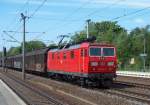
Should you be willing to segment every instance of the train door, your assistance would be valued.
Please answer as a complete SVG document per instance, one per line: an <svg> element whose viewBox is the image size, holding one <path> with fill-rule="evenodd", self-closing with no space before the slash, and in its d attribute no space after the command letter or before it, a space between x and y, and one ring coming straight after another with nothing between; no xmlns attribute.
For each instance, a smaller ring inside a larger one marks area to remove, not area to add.
<svg viewBox="0 0 150 105"><path fill-rule="evenodd" d="M80 65L79 63L80 67L80 72L83 73L86 69L86 62L87 50L85 49L81 49L80 54Z"/></svg>

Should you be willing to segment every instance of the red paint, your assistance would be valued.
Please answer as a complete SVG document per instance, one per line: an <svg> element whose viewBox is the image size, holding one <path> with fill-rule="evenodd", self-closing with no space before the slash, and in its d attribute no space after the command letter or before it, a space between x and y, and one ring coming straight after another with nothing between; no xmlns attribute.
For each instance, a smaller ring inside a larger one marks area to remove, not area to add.
<svg viewBox="0 0 150 105"><path fill-rule="evenodd" d="M69 48L57 50L58 51L50 50L48 52L48 60L47 64L48 72L51 71L52 73L53 69L55 71L60 71L72 73L91 73L114 73L116 72L117 64L116 49L113 45L97 43L93 44L86 42L76 46L78 46L79 47L73 48L69 47ZM94 46L95 47L101 47L99 48L108 47L113 47L115 52L115 56L107 57L95 57L89 56L89 48ZM98 66L94 67L89 64L92 62L98 62ZM114 62L114 65L112 66L108 66L108 62ZM74 58L71 58L71 51L75 52L74 53ZM64 57L64 52L66 55L66 60ZM52 58L52 54L54 54L54 58ZM82 55L81 53L82 51Z"/></svg>

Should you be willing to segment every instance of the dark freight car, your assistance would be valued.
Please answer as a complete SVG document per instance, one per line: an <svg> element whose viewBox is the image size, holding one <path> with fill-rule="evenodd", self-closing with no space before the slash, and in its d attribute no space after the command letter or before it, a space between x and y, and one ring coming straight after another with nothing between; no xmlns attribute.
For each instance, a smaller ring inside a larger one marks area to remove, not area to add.
<svg viewBox="0 0 150 105"><path fill-rule="evenodd" d="M22 55L21 54L19 55L14 56L13 61L14 66L12 67L19 69L21 69L22 65Z"/></svg>
<svg viewBox="0 0 150 105"><path fill-rule="evenodd" d="M49 49L50 48L46 48L38 50L37 50L27 53L26 52L25 59L25 69L29 71L32 71L35 72L33 71L45 73L47 68L46 69L47 56L47 52ZM22 54L20 54L15 56L9 57L7 57L6 62L7 67L12 68L14 68L21 69L22 65Z"/></svg>
<svg viewBox="0 0 150 105"><path fill-rule="evenodd" d="M46 48L38 50L37 50L27 53L25 59L26 63L25 64L25 68L28 70L32 71L43 72L43 73L46 72L47 66L46 67L47 62L46 64L47 60L47 52L49 49L50 48Z"/></svg>
<svg viewBox="0 0 150 105"><path fill-rule="evenodd" d="M14 56L10 57L6 57L5 62L6 67L9 68L14 68Z"/></svg>
<svg viewBox="0 0 150 105"><path fill-rule="evenodd" d="M2 67L2 58L0 58L0 67Z"/></svg>

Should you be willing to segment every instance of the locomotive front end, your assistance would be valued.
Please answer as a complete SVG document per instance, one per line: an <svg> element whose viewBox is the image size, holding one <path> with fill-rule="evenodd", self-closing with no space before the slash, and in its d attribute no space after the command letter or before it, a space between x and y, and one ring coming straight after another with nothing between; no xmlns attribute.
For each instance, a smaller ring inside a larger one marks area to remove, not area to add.
<svg viewBox="0 0 150 105"><path fill-rule="evenodd" d="M104 85L108 85L112 83L113 79L114 78L116 77L117 61L116 52L116 48L114 46L110 45L93 45L89 46L89 67L88 65L89 78L94 80L95 82L95 80L99 81Z"/></svg>

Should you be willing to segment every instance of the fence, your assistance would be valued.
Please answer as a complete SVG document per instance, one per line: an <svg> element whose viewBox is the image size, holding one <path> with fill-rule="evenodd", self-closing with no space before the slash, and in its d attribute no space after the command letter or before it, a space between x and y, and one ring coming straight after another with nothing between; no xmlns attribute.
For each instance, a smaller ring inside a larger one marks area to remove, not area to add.
<svg viewBox="0 0 150 105"><path fill-rule="evenodd" d="M123 68L118 68L118 71L127 71L140 72L150 72L150 65L148 68L147 66L144 70L142 67L136 68L137 67L132 68L130 67L131 68L127 67Z"/></svg>

